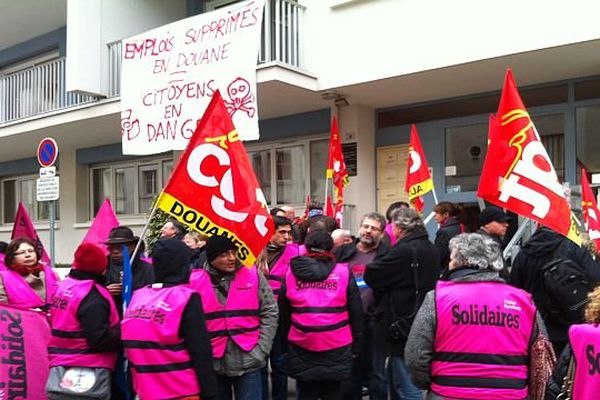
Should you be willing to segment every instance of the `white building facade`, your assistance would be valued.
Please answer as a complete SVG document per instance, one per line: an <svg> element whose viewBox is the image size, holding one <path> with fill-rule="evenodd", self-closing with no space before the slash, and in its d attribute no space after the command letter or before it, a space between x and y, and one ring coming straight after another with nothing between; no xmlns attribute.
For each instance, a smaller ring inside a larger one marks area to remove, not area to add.
<svg viewBox="0 0 600 400"><path fill-rule="evenodd" d="M267 0L257 75L261 140L245 143L266 196L271 205L291 204L303 210L306 195L323 200L330 117L338 115L346 159L352 172L346 195L345 225L355 230L362 214L374 210L385 211L390 202L407 199L403 191L409 126L416 122L433 175L438 199L464 203L467 216L474 221L477 211L476 187L486 151L488 115L495 112L506 67L512 68L523 97L559 175L576 192L581 168L600 174L600 78L600 3L591 1L555 2L537 0L494 3L470 0L442 1L388 0ZM9 240L18 201L25 203L45 244L49 243L48 204L36 202L35 183L39 167L35 157L40 139L53 136L59 147L60 198L57 204L56 261L67 264L105 196L110 198L121 222L141 231L151 204L169 175L178 153L170 152L144 157L122 155L120 139L120 40L171 22L230 4L232 0L23 0L8 3L0 16L0 240Z"/></svg>

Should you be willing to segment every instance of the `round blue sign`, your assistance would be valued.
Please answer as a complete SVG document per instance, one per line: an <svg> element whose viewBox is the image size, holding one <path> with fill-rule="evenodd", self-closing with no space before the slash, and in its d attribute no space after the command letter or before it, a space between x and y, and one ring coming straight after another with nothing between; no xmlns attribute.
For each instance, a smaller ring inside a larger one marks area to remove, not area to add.
<svg viewBox="0 0 600 400"><path fill-rule="evenodd" d="M37 153L37 157L39 164L43 167L48 167L52 166L55 162L57 158L58 154L58 149L57 144L55 140L51 138L45 138L40 141L38 146Z"/></svg>

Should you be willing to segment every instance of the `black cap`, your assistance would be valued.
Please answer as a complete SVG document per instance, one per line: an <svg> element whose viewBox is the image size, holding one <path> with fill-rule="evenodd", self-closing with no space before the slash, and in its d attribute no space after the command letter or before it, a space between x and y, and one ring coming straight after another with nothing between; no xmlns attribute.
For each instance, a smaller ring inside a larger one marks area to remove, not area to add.
<svg viewBox="0 0 600 400"><path fill-rule="evenodd" d="M113 244L125 244L137 242L140 239L132 233L134 232L128 227L124 226L119 226L114 228L110 231L108 240L103 243L108 245Z"/></svg>
<svg viewBox="0 0 600 400"><path fill-rule="evenodd" d="M495 206L489 206L480 212L479 217L479 225L484 226L492 222L509 222L511 218L500 208Z"/></svg>
<svg viewBox="0 0 600 400"><path fill-rule="evenodd" d="M205 247L205 251L208 263L210 263L216 258L220 255L230 250L237 251L237 248L233 242L229 238L222 236L215 235L208 238Z"/></svg>

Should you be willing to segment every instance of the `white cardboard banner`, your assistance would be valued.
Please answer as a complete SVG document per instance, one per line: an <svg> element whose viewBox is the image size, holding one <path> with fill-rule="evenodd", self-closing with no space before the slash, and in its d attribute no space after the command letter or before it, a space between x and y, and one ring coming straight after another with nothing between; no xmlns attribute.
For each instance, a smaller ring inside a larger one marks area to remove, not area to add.
<svg viewBox="0 0 600 400"><path fill-rule="evenodd" d="M215 91L220 90L240 137L244 140L254 140L259 138L256 86L256 69L263 11L265 0L247 0L230 6L172 23L124 40L122 44L121 105L121 123L123 154L152 154L185 148Z"/></svg>

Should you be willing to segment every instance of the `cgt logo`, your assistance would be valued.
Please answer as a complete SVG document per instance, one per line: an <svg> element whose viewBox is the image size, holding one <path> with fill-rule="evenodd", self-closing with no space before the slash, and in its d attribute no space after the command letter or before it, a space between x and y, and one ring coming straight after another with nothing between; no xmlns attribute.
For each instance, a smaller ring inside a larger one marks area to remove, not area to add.
<svg viewBox="0 0 600 400"><path fill-rule="evenodd" d="M224 218L238 223L245 221L249 214L245 212L236 211L227 207L226 202L233 204L236 203L233 177L231 168L227 168L226 172L219 179L214 175L205 174L203 171L203 163L210 157L215 157L221 167L231 167L231 160L229 154L222 147L226 147L225 138L231 142L239 140L238 133L234 131L222 139L218 139L220 146L210 143L205 143L198 146L191 152L186 166L189 177L198 184L210 188L218 188L218 194L212 194L210 202L211 207L215 213ZM264 237L267 233L268 229L266 225L267 217L263 215L254 215L254 225L259 234ZM257 189L256 197L260 202L264 197L260 189Z"/></svg>

